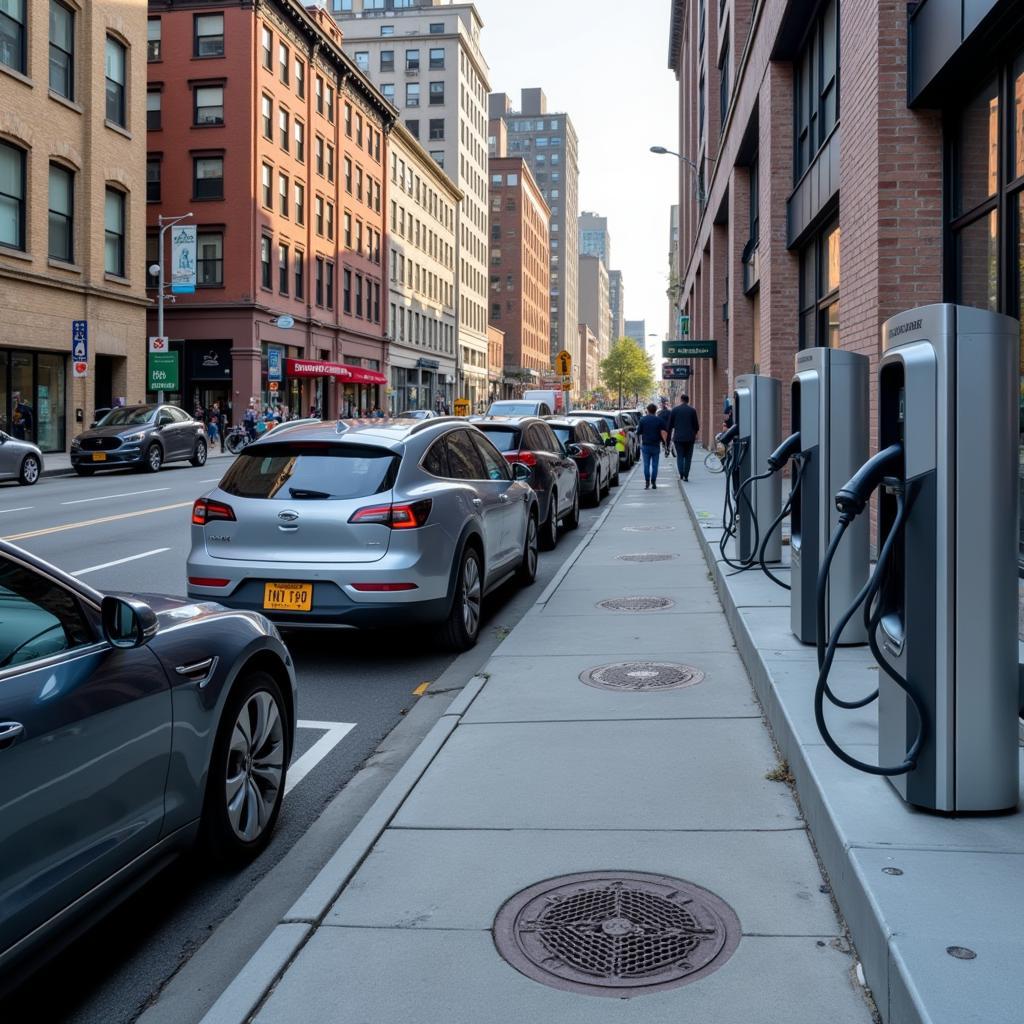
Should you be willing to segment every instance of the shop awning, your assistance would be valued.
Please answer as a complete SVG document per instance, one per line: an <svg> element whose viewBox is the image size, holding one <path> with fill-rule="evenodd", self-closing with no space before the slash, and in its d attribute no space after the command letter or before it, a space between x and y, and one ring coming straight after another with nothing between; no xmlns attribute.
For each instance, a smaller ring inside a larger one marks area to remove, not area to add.
<svg viewBox="0 0 1024 1024"><path fill-rule="evenodd" d="M387 376L377 371L360 367L321 361L293 359L285 359L285 375L295 378L333 377L345 382L375 385L387 385Z"/></svg>

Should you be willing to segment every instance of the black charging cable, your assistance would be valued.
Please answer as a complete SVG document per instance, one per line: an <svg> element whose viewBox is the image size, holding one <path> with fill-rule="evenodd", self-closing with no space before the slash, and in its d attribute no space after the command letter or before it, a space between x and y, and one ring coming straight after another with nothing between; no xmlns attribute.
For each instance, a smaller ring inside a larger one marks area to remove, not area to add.
<svg viewBox="0 0 1024 1024"><path fill-rule="evenodd" d="M791 590L791 584L787 583L773 574L769 569L766 563L766 557L767 547L774 532L781 527L782 522L791 512L794 501L798 495L809 458L809 456L798 454L792 457L793 462L796 467L796 471L787 501L779 514L768 528L762 541L758 555L759 566L767 578L780 587L786 590Z"/></svg>

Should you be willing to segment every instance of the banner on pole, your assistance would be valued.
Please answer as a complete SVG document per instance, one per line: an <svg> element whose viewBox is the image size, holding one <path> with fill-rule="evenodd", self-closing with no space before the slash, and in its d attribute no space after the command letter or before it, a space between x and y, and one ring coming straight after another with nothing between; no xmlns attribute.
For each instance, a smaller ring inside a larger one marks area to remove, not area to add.
<svg viewBox="0 0 1024 1024"><path fill-rule="evenodd" d="M197 234L195 226L179 226L172 229L171 268L171 292L177 294L186 294L195 292L196 282L196 258Z"/></svg>

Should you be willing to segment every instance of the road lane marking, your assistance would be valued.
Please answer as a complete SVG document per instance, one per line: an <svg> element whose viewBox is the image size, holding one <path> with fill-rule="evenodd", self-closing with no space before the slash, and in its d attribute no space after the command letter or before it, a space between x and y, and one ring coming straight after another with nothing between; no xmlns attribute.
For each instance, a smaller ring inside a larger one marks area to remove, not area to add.
<svg viewBox="0 0 1024 1024"><path fill-rule="evenodd" d="M357 723L309 721L311 720L299 720L296 724L298 728L306 728L323 730L325 734L312 745L307 751L291 764L288 770L285 791L285 796L321 761L329 754L354 727Z"/></svg>
<svg viewBox="0 0 1024 1024"><path fill-rule="evenodd" d="M218 482L222 479L220 476L216 478L208 478L200 480L199 482Z"/></svg>
<svg viewBox="0 0 1024 1024"><path fill-rule="evenodd" d="M164 488L150 489L131 492L124 492L62 502L61 505L72 505L110 499L163 492L170 490L169 486Z"/></svg>
<svg viewBox="0 0 1024 1024"><path fill-rule="evenodd" d="M19 507L7 509L2 509L0 512L16 512L28 510L31 510L35 507L29 506L24 507Z"/></svg>
<svg viewBox="0 0 1024 1024"><path fill-rule="evenodd" d="M113 567L169 551L171 548L166 547L155 549L101 564L85 568L73 572L69 574L75 577L103 569Z"/></svg>
<svg viewBox="0 0 1024 1024"><path fill-rule="evenodd" d="M417 696L423 696L430 684L430 680L422 683L414 689L413 694Z"/></svg>
<svg viewBox="0 0 1024 1024"><path fill-rule="evenodd" d="M193 506L192 500L169 505L139 510L132 512L108 516L31 531L13 535L8 535L0 539L13 542L80 528L133 518L142 515L184 508Z"/></svg>

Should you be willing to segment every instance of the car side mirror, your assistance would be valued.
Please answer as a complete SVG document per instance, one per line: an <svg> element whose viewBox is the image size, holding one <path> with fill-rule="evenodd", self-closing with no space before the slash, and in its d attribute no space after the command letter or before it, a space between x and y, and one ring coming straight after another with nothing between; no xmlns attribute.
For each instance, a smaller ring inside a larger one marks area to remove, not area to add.
<svg viewBox="0 0 1024 1024"><path fill-rule="evenodd" d="M101 613L104 638L111 646L121 649L130 649L143 646L156 635L158 628L157 614L147 604L137 599L107 596L102 599Z"/></svg>
<svg viewBox="0 0 1024 1024"><path fill-rule="evenodd" d="M90 425L89 429L92 429L96 428L98 421L95 420L90 423Z"/></svg>
<svg viewBox="0 0 1024 1024"><path fill-rule="evenodd" d="M531 473L530 468L521 463L512 463L512 474L513 480L524 482L529 480Z"/></svg>
<svg viewBox="0 0 1024 1024"><path fill-rule="evenodd" d="M581 445L577 443L570 443L567 448L568 454L574 457L581 457L585 454Z"/></svg>
<svg viewBox="0 0 1024 1024"><path fill-rule="evenodd" d="M605 447L616 447L616 442L613 437L609 437L604 440Z"/></svg>

